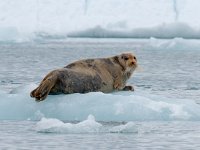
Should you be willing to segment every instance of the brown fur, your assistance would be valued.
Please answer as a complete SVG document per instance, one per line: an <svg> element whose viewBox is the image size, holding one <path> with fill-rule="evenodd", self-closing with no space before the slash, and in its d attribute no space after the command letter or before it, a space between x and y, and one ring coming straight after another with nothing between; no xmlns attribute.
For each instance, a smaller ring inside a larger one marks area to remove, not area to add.
<svg viewBox="0 0 200 150"><path fill-rule="evenodd" d="M134 90L132 86L126 86L126 82L130 77L137 66L137 62L136 58L133 54L129 53L123 54L108 58L89 59L77 61L68 65L63 68L55 70L51 72L45 77L37 88L30 93L31 97L35 97L36 101L41 101L45 99L48 94L57 94L62 93L66 94L75 93L83 93L99 91L106 93L111 92L115 90Z"/></svg>

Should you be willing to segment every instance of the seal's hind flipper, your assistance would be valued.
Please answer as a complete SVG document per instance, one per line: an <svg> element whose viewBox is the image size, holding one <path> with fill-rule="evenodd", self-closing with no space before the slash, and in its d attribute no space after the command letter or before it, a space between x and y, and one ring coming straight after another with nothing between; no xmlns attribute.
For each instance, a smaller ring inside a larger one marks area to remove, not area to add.
<svg viewBox="0 0 200 150"><path fill-rule="evenodd" d="M37 88L33 90L30 94L31 97L35 97L35 91L39 88Z"/></svg>
<svg viewBox="0 0 200 150"><path fill-rule="evenodd" d="M45 99L48 95L52 88L53 87L55 86L57 79L57 75L55 73L51 73L49 74L45 77L37 88L30 93L31 98L32 97L35 97L36 102L37 101L41 101Z"/></svg>

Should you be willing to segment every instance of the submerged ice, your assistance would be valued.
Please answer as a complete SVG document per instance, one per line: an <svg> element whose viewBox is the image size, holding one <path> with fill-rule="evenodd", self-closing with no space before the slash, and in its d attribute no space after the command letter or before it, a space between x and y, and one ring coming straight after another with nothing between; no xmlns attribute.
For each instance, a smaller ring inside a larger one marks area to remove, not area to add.
<svg viewBox="0 0 200 150"><path fill-rule="evenodd" d="M133 121L148 121L155 120L159 121L168 120L200 120L200 106L193 101L184 99L168 98L161 96L146 94L141 91L131 92L118 92L114 93L106 94L99 92L95 92L84 94L56 95L51 95L45 100L39 103L34 101L29 95L29 91L35 87L35 84L31 84L12 91L11 93L0 92L1 99L0 108L0 120L39 120L44 117L49 118L55 118L60 120L77 121L82 121L86 119L90 114L94 116L97 121L126 121L124 122ZM60 124L59 121L56 121L58 125ZM91 121L92 119L94 117L89 117Z"/></svg>

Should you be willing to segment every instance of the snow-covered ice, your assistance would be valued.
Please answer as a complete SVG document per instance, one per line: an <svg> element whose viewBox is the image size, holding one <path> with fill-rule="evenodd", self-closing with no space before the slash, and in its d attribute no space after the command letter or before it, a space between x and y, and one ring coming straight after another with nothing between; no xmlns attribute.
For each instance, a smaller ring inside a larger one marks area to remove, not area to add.
<svg viewBox="0 0 200 150"><path fill-rule="evenodd" d="M200 38L200 29L199 25L200 23L199 16L200 12L198 0L168 0L170 1L162 0L142 0L138 1L134 0L78 0L74 1L68 0L61 0L57 1L51 0L20 0L16 1L8 0L0 1L0 41L7 42L16 42L31 41L46 38L60 39L68 37L109 37L141 38L148 38L152 37L161 38L172 38L176 37L191 38Z"/></svg>

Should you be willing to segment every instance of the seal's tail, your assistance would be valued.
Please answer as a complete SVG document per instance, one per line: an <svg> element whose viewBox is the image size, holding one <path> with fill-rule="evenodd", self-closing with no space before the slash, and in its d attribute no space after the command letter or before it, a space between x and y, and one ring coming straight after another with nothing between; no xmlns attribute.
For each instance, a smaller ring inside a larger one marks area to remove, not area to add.
<svg viewBox="0 0 200 150"><path fill-rule="evenodd" d="M30 94L31 97L35 97L36 101L41 101L45 99L48 95L52 88L56 84L57 78L57 77L56 73L50 72L52 73L50 73L45 77L37 88L33 90Z"/></svg>

